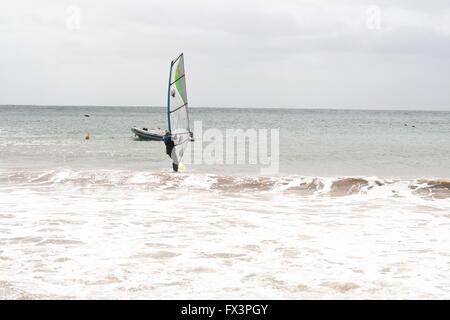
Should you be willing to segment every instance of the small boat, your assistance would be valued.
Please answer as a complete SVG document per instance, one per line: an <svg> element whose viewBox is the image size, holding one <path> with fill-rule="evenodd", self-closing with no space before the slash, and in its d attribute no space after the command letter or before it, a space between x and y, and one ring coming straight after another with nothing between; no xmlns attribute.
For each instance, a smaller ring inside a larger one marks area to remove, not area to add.
<svg viewBox="0 0 450 320"><path fill-rule="evenodd" d="M164 139L163 138L165 131L161 129L154 129L142 128L132 127L131 130L139 139L146 140L160 141Z"/></svg>

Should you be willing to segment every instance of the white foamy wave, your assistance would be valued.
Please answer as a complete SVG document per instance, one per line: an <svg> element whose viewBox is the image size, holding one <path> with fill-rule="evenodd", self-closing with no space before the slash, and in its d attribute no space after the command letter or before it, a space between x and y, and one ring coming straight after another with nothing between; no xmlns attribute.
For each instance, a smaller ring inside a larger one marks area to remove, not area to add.
<svg viewBox="0 0 450 320"><path fill-rule="evenodd" d="M97 187L108 187L164 190L169 189L189 189L207 192L213 191L225 194L245 193L250 194L281 193L302 196L329 196L333 197L352 196L365 196L369 198L390 198L395 197L412 198L419 197L433 199L450 199L450 181L443 179L409 179L411 180L372 177L325 177L283 176L239 176L192 173L147 172L118 170L78 170L64 169L60 170L36 171L31 170L23 171L6 171L0 172L0 182L2 186L11 188L18 187L40 187L55 190L59 188L64 189L74 188L79 189Z"/></svg>
<svg viewBox="0 0 450 320"><path fill-rule="evenodd" d="M153 192L122 189L118 192L105 192L101 189L90 189L89 193L35 192L29 189L19 189L9 194L0 194L0 218L2 222L0 272L0 279L9 279L26 289L27 294L10 286L0 293L0 297L16 299L38 295L56 298L143 298L154 297L171 299L184 298L284 298L288 299L329 298L449 298L440 288L449 286L446 268L448 258L445 254L448 243L447 230L449 217L433 203L417 208L409 203L369 201L347 197L318 197L313 201L308 197L286 196L282 193L273 194L269 199L257 199L240 195L217 197L214 193Z"/></svg>
<svg viewBox="0 0 450 320"><path fill-rule="evenodd" d="M129 171L123 170L44 170L0 171L0 299L42 298L135 299L154 297L165 299L193 298L197 299L250 298L254 299L363 298L449 298L448 264L450 201L444 196L449 182L442 180L401 180L366 177L238 176L208 174Z"/></svg>
<svg viewBox="0 0 450 320"><path fill-rule="evenodd" d="M6 281L1 281L0 279L0 300L28 300L41 299L45 299L48 298L41 295L38 295L30 294L25 291L14 286L13 284Z"/></svg>

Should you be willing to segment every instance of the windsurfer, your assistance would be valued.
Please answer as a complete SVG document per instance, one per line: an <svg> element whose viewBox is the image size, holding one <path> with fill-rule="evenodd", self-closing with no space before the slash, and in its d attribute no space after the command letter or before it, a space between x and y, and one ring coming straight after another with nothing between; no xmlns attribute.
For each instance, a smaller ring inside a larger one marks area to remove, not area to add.
<svg viewBox="0 0 450 320"><path fill-rule="evenodd" d="M165 136L164 134L163 140L165 144L166 148L166 154L170 156L173 162L172 166L175 173L176 172L178 171L178 162L179 164L175 150L175 145L173 141L172 140L172 136L170 131L166 131Z"/></svg>

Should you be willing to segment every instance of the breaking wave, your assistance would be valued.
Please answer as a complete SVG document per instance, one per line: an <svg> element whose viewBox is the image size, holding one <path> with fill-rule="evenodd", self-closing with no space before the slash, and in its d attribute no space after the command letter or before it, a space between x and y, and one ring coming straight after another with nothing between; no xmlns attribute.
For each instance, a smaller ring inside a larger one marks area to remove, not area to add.
<svg viewBox="0 0 450 320"><path fill-rule="evenodd" d="M421 178L408 180L402 179L371 177L313 177L292 175L284 176L241 176L189 173L176 174L165 172L144 172L117 170L52 170L48 171L28 171L0 172L0 184L3 188L30 187L53 191L60 189L89 189L98 187L111 188L120 188L146 190L188 189L198 192L214 192L224 194L261 194L280 193L301 196L317 196L340 197L355 195L363 195L379 197L400 197L417 196L432 199L445 199L450 198L450 180L442 179L425 179Z"/></svg>
<svg viewBox="0 0 450 320"><path fill-rule="evenodd" d="M17 288L12 284L6 281L1 281L0 279L0 300L28 300L43 299L47 298L41 295L31 294L21 289Z"/></svg>

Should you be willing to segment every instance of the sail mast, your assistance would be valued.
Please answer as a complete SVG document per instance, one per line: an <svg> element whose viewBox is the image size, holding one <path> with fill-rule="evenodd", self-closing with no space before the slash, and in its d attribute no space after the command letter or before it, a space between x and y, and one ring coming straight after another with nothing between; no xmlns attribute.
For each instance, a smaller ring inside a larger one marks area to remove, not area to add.
<svg viewBox="0 0 450 320"><path fill-rule="evenodd" d="M169 75L168 89L167 104L167 108L168 126L168 131L171 131L170 111L170 92L171 84L172 68L174 63L172 60L171 63Z"/></svg>

